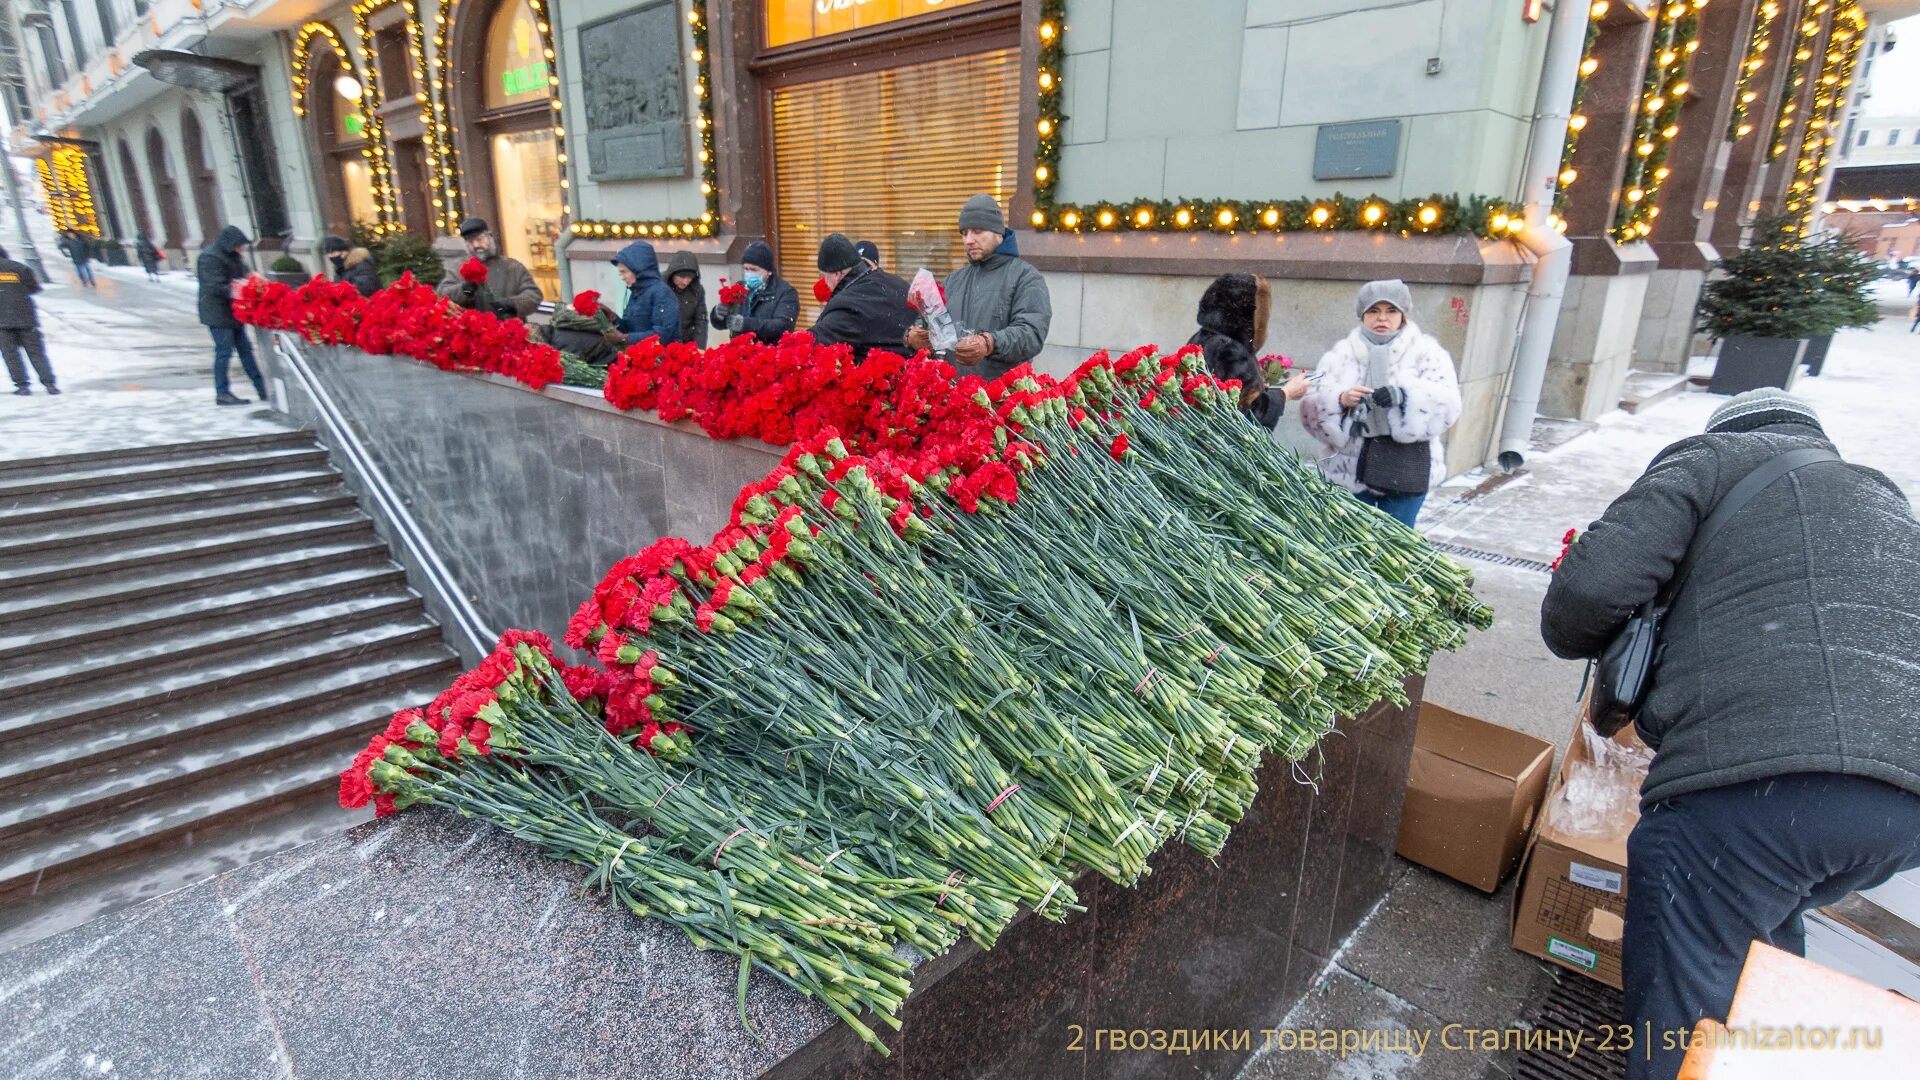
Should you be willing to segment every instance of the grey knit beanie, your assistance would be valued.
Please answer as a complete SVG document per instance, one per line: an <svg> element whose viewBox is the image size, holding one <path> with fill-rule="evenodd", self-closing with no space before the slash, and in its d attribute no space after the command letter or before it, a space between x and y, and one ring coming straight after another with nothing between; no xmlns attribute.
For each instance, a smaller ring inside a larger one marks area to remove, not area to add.
<svg viewBox="0 0 1920 1080"><path fill-rule="evenodd" d="M1360 288L1356 301L1356 317L1362 316L1374 304L1383 301L1390 303L1406 317L1410 317L1412 301L1410 291L1401 279L1385 279L1368 282Z"/></svg>
<svg viewBox="0 0 1920 1080"><path fill-rule="evenodd" d="M1715 410L1708 421L1706 432L1713 433L1749 431L1776 423L1793 422L1821 426L1817 414L1811 405L1803 399L1774 388L1758 388L1735 395Z"/></svg>
<svg viewBox="0 0 1920 1080"><path fill-rule="evenodd" d="M1004 232L1006 225L1003 210L991 195L981 194L969 198L960 212L957 226L958 230L977 229L988 230L998 235Z"/></svg>
<svg viewBox="0 0 1920 1080"><path fill-rule="evenodd" d="M836 232L828 235L823 241L818 252L817 267L823 273L831 273L852 268L859 263L859 257L852 242L843 234Z"/></svg>

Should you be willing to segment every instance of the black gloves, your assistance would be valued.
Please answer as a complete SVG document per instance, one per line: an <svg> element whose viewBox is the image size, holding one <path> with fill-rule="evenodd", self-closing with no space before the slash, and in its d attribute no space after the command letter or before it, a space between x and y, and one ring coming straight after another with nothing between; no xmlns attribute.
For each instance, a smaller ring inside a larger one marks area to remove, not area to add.
<svg viewBox="0 0 1920 1080"><path fill-rule="evenodd" d="M1406 398L1406 394L1403 388L1391 386L1383 386L1373 390L1372 399L1375 405L1385 408L1404 405Z"/></svg>
<svg viewBox="0 0 1920 1080"><path fill-rule="evenodd" d="M518 312L511 303L496 301L492 307L492 313L498 317L503 319L518 318Z"/></svg>

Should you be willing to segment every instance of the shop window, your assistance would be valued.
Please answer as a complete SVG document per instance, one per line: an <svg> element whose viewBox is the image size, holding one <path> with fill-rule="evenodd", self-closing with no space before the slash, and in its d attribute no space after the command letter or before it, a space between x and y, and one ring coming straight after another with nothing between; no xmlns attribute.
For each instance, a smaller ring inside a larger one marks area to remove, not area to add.
<svg viewBox="0 0 1920 1080"><path fill-rule="evenodd" d="M522 0L503 4L495 13L488 29L487 74L484 106L488 111L545 101L549 98L549 76L542 43L531 7Z"/></svg>
<svg viewBox="0 0 1920 1080"><path fill-rule="evenodd" d="M546 297L557 297L560 291L556 249L564 204L559 179L557 142L550 128L493 135L490 146L496 186L501 195L496 235L505 253L527 265Z"/></svg>
<svg viewBox="0 0 1920 1080"><path fill-rule="evenodd" d="M1887 145L1891 147L1899 144L1900 130L1896 128L1890 130L1888 134Z"/></svg>
<svg viewBox="0 0 1920 1080"><path fill-rule="evenodd" d="M375 50L379 67L381 94L386 102L410 100L417 90L414 69L408 49L407 24L403 22L375 31Z"/></svg>
<svg viewBox="0 0 1920 1080"><path fill-rule="evenodd" d="M942 276L965 260L955 225L959 208L969 196L987 192L1009 208L1021 174L1018 161L1019 50L1001 49L932 63L871 71L776 89L772 98L779 270L797 285L806 307L803 328L818 311L805 284L817 276L816 257L820 241L830 231L877 243L888 269L907 277L922 265Z"/></svg>
<svg viewBox="0 0 1920 1080"><path fill-rule="evenodd" d="M504 253L525 263L549 300L560 295L557 250L565 208L549 66L536 15L526 0L505 0L489 11L476 5L471 22L455 32L456 71L462 74L456 87L455 116L461 127L463 177L470 211L488 219Z"/></svg>
<svg viewBox="0 0 1920 1080"><path fill-rule="evenodd" d="M773 47L885 24L915 16L938 12L945 13L978 0L765 0L766 44Z"/></svg>

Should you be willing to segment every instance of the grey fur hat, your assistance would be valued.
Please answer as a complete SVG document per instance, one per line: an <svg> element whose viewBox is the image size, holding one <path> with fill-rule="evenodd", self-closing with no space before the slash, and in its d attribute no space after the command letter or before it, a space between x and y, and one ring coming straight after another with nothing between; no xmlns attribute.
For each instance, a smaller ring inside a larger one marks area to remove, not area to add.
<svg viewBox="0 0 1920 1080"><path fill-rule="evenodd" d="M1392 305L1401 312L1403 316L1410 317L1412 302L1410 291L1401 279L1384 279L1368 282L1360 288L1356 301L1356 318L1362 315L1376 303L1384 301Z"/></svg>

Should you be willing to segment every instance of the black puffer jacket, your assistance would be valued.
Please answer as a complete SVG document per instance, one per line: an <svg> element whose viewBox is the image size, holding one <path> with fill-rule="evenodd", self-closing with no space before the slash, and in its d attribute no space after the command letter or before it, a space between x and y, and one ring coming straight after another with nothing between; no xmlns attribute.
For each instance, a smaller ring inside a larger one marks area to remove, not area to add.
<svg viewBox="0 0 1920 1080"><path fill-rule="evenodd" d="M248 268L236 249L251 242L242 230L233 224L224 227L213 242L201 250L196 262L199 320L210 328L237 328L241 325L232 312L231 284L248 276Z"/></svg>
<svg viewBox="0 0 1920 1080"><path fill-rule="evenodd" d="M1284 413L1286 398L1277 388L1267 388L1265 376L1255 352L1264 331L1265 284L1251 274L1235 273L1222 276L1210 284L1200 300L1196 318L1200 328L1187 343L1201 345L1209 373L1219 380L1238 380L1242 387L1242 412L1255 424L1271 431Z"/></svg>
<svg viewBox="0 0 1920 1080"><path fill-rule="evenodd" d="M904 337L916 314L908 304L906 284L896 276L871 270L862 263L852 268L839 283L810 332L820 345L849 344L857 357L864 357L870 348L881 348L904 353Z"/></svg>
<svg viewBox="0 0 1920 1080"><path fill-rule="evenodd" d="M690 251L675 252L669 261L666 276L668 287L672 290L679 305L680 325L680 341L693 343L704 349L708 344L708 310L697 259ZM674 279L678 274L691 272L693 279L684 290L674 286Z"/></svg>
<svg viewBox="0 0 1920 1080"><path fill-rule="evenodd" d="M1664 651L1636 727L1657 753L1642 792L1643 805L1688 792L1795 772L1834 772L1877 778L1920 795L1920 724L1914 719L1920 681L1920 526L1907 499L1886 476L1868 467L1834 462L1810 465L1774 482L1733 515L1696 563L1663 628ZM1775 453L1803 447L1833 448L1817 424L1784 421L1748 431L1711 432L1674 443L1573 545L1550 583L1541 616L1544 641L1557 656L1582 660L1599 654L1640 604L1654 597L1675 572L1700 524L1734 484Z"/></svg>
<svg viewBox="0 0 1920 1080"><path fill-rule="evenodd" d="M795 329L799 311L799 298L795 288L777 274L770 274L760 289L752 291L744 303L736 306L721 304L712 308L710 323L715 329L728 330L730 316L737 313L743 316L743 333L753 333L763 344L777 344L782 336Z"/></svg>

